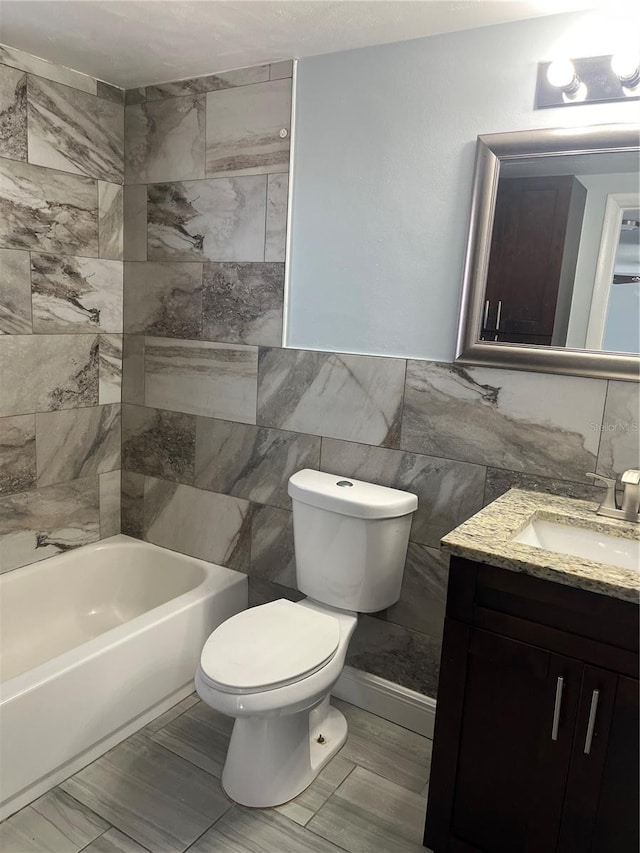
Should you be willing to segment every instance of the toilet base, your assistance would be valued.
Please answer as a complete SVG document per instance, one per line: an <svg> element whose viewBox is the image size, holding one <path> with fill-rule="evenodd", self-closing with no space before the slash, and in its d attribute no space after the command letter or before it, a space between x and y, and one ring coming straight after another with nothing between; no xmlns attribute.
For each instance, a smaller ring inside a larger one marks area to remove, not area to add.
<svg viewBox="0 0 640 853"><path fill-rule="evenodd" d="M310 785L321 770L343 745L347 736L347 723L342 713L330 705L328 695L315 709L292 714L264 717L244 717L236 718L222 776L222 786L229 797L237 803L251 807L262 808L280 805L294 798Z"/></svg>

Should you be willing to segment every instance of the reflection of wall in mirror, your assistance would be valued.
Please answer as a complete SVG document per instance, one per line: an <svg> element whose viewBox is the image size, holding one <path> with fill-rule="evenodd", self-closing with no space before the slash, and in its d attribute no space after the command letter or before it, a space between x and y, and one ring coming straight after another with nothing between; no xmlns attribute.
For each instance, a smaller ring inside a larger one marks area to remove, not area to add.
<svg viewBox="0 0 640 853"><path fill-rule="evenodd" d="M594 283L602 236L605 212L608 196L612 194L638 192L638 177L637 173L619 173L613 174L578 175L579 180L587 188L587 195L577 263L566 347L585 348ZM612 351L621 351L616 347L612 347Z"/></svg>

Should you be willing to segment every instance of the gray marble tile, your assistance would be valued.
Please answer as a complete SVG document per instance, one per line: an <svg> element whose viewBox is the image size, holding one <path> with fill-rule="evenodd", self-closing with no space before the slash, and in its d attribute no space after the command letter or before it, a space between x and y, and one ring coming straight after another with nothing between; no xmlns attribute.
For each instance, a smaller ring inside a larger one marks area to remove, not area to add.
<svg viewBox="0 0 640 853"><path fill-rule="evenodd" d="M411 540L438 549L441 537L482 508L485 477L485 467L433 457L326 439L322 443L321 469L330 473L347 476L411 492L418 496L418 508L412 521Z"/></svg>
<svg viewBox="0 0 640 853"><path fill-rule="evenodd" d="M30 266L30 257L28 252L8 249L0 249L0 334L28 334L32 332Z"/></svg>
<svg viewBox="0 0 640 853"><path fill-rule="evenodd" d="M286 252L287 212L288 184L288 174L273 174L268 176L265 245L265 261L284 261Z"/></svg>
<svg viewBox="0 0 640 853"><path fill-rule="evenodd" d="M210 263L204 265L203 278L203 313L202 336L206 340L280 347L282 340L284 286L284 265L279 263Z"/></svg>
<svg viewBox="0 0 640 853"><path fill-rule="evenodd" d="M137 538L143 538L144 516L144 475L124 470L121 473L121 532Z"/></svg>
<svg viewBox="0 0 640 853"><path fill-rule="evenodd" d="M292 77L293 71L293 60L286 60L270 64L270 79L275 80Z"/></svg>
<svg viewBox="0 0 640 853"><path fill-rule="evenodd" d="M603 487L564 480L537 476L520 472L508 471L502 469L488 468L485 486L484 501L485 506L495 500L510 489L514 488L595 501L601 499L604 494Z"/></svg>
<svg viewBox="0 0 640 853"><path fill-rule="evenodd" d="M99 537L99 506L98 481L95 476L84 479L19 493L0 498L0 568L2 572L38 561L67 550L97 541Z"/></svg>
<svg viewBox="0 0 640 853"><path fill-rule="evenodd" d="M125 181L130 184L182 181L204 178L205 164L205 95L146 102L126 107L125 120Z"/></svg>
<svg viewBox="0 0 640 853"><path fill-rule="evenodd" d="M149 851L118 830L112 827L102 835L83 849L82 853L149 853Z"/></svg>
<svg viewBox="0 0 640 853"><path fill-rule="evenodd" d="M174 720L194 705L200 701L198 695L194 692L157 717L144 727L142 733L149 737L154 734Z"/></svg>
<svg viewBox="0 0 640 853"><path fill-rule="evenodd" d="M146 100L146 92L145 87L137 87L139 88L126 89L124 99L125 105L128 105L140 103Z"/></svg>
<svg viewBox="0 0 640 853"><path fill-rule="evenodd" d="M124 232L123 239L123 255L125 260L132 261L145 261L147 257L147 185L126 185L123 189L124 200L123 205L123 228Z"/></svg>
<svg viewBox="0 0 640 853"><path fill-rule="evenodd" d="M269 506L255 505L253 510L251 536L251 562L249 570L252 576L262 578L290 588L296 588L295 561L292 512Z"/></svg>
<svg viewBox="0 0 640 853"><path fill-rule="evenodd" d="M238 570L246 572L249 562L251 516L249 503L240 499L204 491L183 485L146 477L144 493L144 528L145 538L152 543Z"/></svg>
<svg viewBox="0 0 640 853"><path fill-rule="evenodd" d="M256 423L256 397L258 352L256 347L189 341L181 341L164 338L145 338L145 405L153 407L237 421L244 423Z"/></svg>
<svg viewBox="0 0 640 853"><path fill-rule="evenodd" d="M124 334L123 339L123 364L122 387L122 402L144 405L144 337Z"/></svg>
<svg viewBox="0 0 640 853"><path fill-rule="evenodd" d="M36 482L35 429L35 418L33 414L12 417L0 418L0 495L32 489Z"/></svg>
<svg viewBox="0 0 640 853"><path fill-rule="evenodd" d="M320 441L318 437L207 418L198 418L196 432L195 471L195 483L197 487L287 509L292 507L287 492L287 481L292 474L303 468L319 468Z"/></svg>
<svg viewBox="0 0 640 853"><path fill-rule="evenodd" d="M384 611L385 618L391 622L427 634L437 639L442 637L444 622L447 590L449 557L439 550L410 542L408 549L399 602Z"/></svg>
<svg viewBox="0 0 640 853"><path fill-rule="evenodd" d="M231 806L222 792L218 780L139 735L131 737L65 782L61 787L136 841L151 850L157 850L163 853L181 853Z"/></svg>
<svg viewBox="0 0 640 853"><path fill-rule="evenodd" d="M96 182L89 178L46 169L29 164L0 159L0 246L7 248L30 249L37 251L98 257L98 219Z"/></svg>
<svg viewBox="0 0 640 853"><path fill-rule="evenodd" d="M373 850L388 853L419 853L424 850L422 840L426 802L424 798L378 776L358 766L309 823L308 828L314 833L338 844L350 853L368 853Z"/></svg>
<svg viewBox="0 0 640 853"><path fill-rule="evenodd" d="M377 445L397 446L399 441L405 361L400 359L345 355L289 349L273 349L260 350L258 401L258 424Z"/></svg>
<svg viewBox="0 0 640 853"><path fill-rule="evenodd" d="M41 334L90 332L122 332L123 318L123 271L121 262L112 260L33 253L31 257L31 283L34 332Z"/></svg>
<svg viewBox="0 0 640 853"><path fill-rule="evenodd" d="M283 598L293 601L299 601L306 596L298 591L249 574L249 587L248 606L252 607Z"/></svg>
<svg viewBox="0 0 640 853"><path fill-rule="evenodd" d="M36 414L36 455L39 487L90 476L120 468L121 427L120 404L105 405Z"/></svg>
<svg viewBox="0 0 640 853"><path fill-rule="evenodd" d="M352 762L345 759L339 752L325 767L306 790L292 800L276 808L276 811L304 827L314 815L324 804L338 787L354 769L356 765Z"/></svg>
<svg viewBox="0 0 640 853"><path fill-rule="evenodd" d="M291 79L282 79L254 85L211 92L206 95L206 173L208 178L220 174L259 174L288 171L291 110ZM282 130L286 131L284 138L280 135Z"/></svg>
<svg viewBox="0 0 640 853"><path fill-rule="evenodd" d="M0 416L55 410L94 405L98 404L98 335L8 335L0 337L0 385L2 392L0 399Z"/></svg>
<svg viewBox="0 0 640 853"><path fill-rule="evenodd" d="M431 697L436 697L439 671L440 651L440 640L410 629L371 616L361 615L349 648L347 659L348 664Z"/></svg>
<svg viewBox="0 0 640 853"><path fill-rule="evenodd" d="M97 88L96 79L62 66L57 65L35 56L5 45L0 45L0 63L11 67L37 75L46 79L55 81L92 94L96 94Z"/></svg>
<svg viewBox="0 0 640 853"><path fill-rule="evenodd" d="M601 422L606 386L603 380L433 363L408 361L401 445L404 449L548 477L585 481L584 472L593 470L599 435L590 425Z"/></svg>
<svg viewBox="0 0 640 853"><path fill-rule="evenodd" d="M125 262L124 272L125 290L125 332L130 333L141 333L150 335L191 339L199 339L202 327L202 263Z"/></svg>
<svg viewBox="0 0 640 853"><path fill-rule="evenodd" d="M146 99L153 100L191 94L196 94L234 87L248 85L265 81L269 79L269 65L263 65L238 69L205 76L146 86Z"/></svg>
<svg viewBox="0 0 640 853"><path fill-rule="evenodd" d="M99 257L108 259L121 261L123 257L123 187L117 184L98 181L98 191Z"/></svg>
<svg viewBox="0 0 640 853"><path fill-rule="evenodd" d="M152 740L216 777L221 778L229 741L234 722L233 718L224 716L201 701L191 707L152 736Z"/></svg>
<svg viewBox="0 0 640 853"><path fill-rule="evenodd" d="M148 223L148 259L155 260L264 261L266 202L266 176L257 175L173 183L148 185L147 219Z"/></svg>
<svg viewBox="0 0 640 853"><path fill-rule="evenodd" d="M128 470L168 480L173 480L187 484L193 484L196 437L196 418L192 415L137 406L125 405L123 409L122 464Z"/></svg>
<svg viewBox="0 0 640 853"><path fill-rule="evenodd" d="M113 85L97 80L97 89L96 93L98 96L111 101L117 104L123 105L125 100L125 91L122 89Z"/></svg>
<svg viewBox="0 0 640 853"><path fill-rule="evenodd" d="M124 139L124 120L123 107L103 98L35 77L29 77L27 89L28 99L28 154L30 163L122 184L124 167L123 155Z"/></svg>
<svg viewBox="0 0 640 853"><path fill-rule="evenodd" d="M0 824L0 848L7 853L76 853L108 829L108 825L105 821L58 788L50 791Z"/></svg>
<svg viewBox="0 0 640 853"><path fill-rule="evenodd" d="M23 72L0 64L0 156L23 161L27 159L27 75Z"/></svg>
<svg viewBox="0 0 640 853"><path fill-rule="evenodd" d="M99 335L99 404L119 403L121 401L123 336L119 334Z"/></svg>
<svg viewBox="0 0 640 853"><path fill-rule="evenodd" d="M320 853L341 853L341 848L311 832L273 810L252 810L236 806L230 810L190 848L189 853L253 853Z"/></svg>
<svg viewBox="0 0 640 853"><path fill-rule="evenodd" d="M628 469L636 469L640 467L640 386L634 382L609 381L603 419L592 424L600 434L600 442L597 465L597 472L606 476L618 476Z"/></svg>
<svg viewBox="0 0 640 853"><path fill-rule="evenodd" d="M345 715L348 725L348 739L340 754L345 759L412 792L420 792L428 779L432 747L432 742L427 738L360 708L333 697L330 701Z"/></svg>
<svg viewBox="0 0 640 853"><path fill-rule="evenodd" d="M121 503L121 470L117 470L99 474L99 483L100 523L100 537L105 538L120 533L121 525L120 507Z"/></svg>

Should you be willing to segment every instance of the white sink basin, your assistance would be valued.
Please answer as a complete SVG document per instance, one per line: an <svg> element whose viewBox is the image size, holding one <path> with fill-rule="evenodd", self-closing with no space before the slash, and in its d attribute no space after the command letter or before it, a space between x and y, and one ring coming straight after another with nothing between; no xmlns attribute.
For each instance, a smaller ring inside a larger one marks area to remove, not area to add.
<svg viewBox="0 0 640 853"><path fill-rule="evenodd" d="M534 518L524 527L522 531L513 537L512 541L558 553L571 555L580 558L616 566L622 568L640 571L640 541L625 539L584 528L567 525L554 521Z"/></svg>

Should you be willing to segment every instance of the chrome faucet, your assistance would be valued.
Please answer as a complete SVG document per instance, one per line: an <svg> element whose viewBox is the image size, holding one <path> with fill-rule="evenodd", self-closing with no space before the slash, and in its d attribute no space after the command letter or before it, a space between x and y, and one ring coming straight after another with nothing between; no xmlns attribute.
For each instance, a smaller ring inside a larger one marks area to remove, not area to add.
<svg viewBox="0 0 640 853"><path fill-rule="evenodd" d="M630 469L622 474L620 481L623 487L622 501L619 506L616 492L618 483L615 478L610 478L589 471L587 475L606 484L607 490L603 500L595 512L600 515L617 519L640 523L640 470Z"/></svg>

